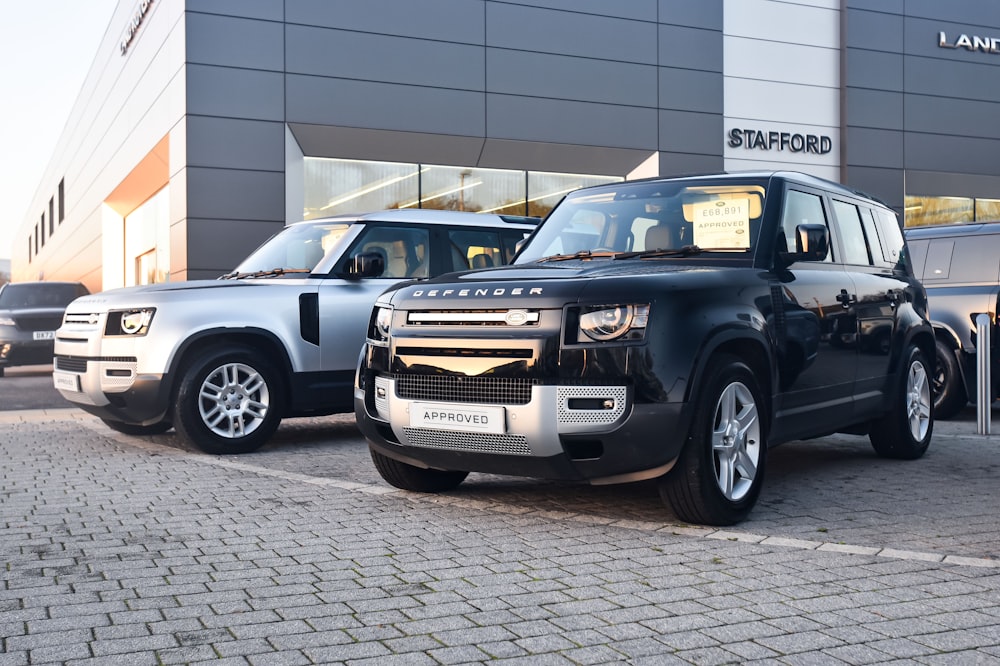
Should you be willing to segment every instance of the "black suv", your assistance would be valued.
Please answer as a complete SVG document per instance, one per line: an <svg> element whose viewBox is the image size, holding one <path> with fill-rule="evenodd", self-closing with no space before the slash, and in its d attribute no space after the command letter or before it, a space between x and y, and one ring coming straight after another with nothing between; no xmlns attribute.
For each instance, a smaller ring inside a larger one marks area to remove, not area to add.
<svg viewBox="0 0 1000 666"><path fill-rule="evenodd" d="M756 172L617 183L579 190L566 197L534 233L509 267L447 275L390 289L375 304L357 377L354 408L379 473L396 488L429 492L453 489L472 471L586 481L603 484L659 478L662 496L682 521L729 525L743 519L755 503L763 481L769 445L838 432L866 434L879 456L918 459L929 445L933 427L930 385L935 345L923 288L913 275L896 215L884 205L844 186L798 173Z"/></svg>
<svg viewBox="0 0 1000 666"><path fill-rule="evenodd" d="M76 298L90 293L83 284L76 282L63 282L44 281L32 282L10 283L0 286L0 378L4 375L5 368L20 365L49 364L53 362L53 351L55 332L60 326L66 306Z"/></svg>
<svg viewBox="0 0 1000 666"><path fill-rule="evenodd" d="M987 312L991 318L991 347L995 348L998 333L996 314L1000 305L1000 222L980 223L912 228L905 231L915 274L922 281L927 291L936 339L937 361L932 386L936 418L952 418L970 402L977 400L976 359L976 315ZM991 402L998 393L1000 378L997 355L991 353Z"/></svg>

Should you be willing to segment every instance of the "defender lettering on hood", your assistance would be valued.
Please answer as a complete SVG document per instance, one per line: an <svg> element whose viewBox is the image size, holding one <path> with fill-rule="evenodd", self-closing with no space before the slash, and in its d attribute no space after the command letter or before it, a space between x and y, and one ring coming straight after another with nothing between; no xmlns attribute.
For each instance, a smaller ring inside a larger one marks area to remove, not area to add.
<svg viewBox="0 0 1000 666"><path fill-rule="evenodd" d="M542 295L544 289L540 287L517 287L511 288L499 287L449 289L414 290L410 296L414 298L457 297L522 296Z"/></svg>

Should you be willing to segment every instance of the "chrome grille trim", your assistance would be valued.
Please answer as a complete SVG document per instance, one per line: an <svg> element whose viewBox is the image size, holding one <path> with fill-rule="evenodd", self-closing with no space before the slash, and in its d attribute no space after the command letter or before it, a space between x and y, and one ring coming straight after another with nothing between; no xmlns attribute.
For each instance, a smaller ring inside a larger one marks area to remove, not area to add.
<svg viewBox="0 0 1000 666"><path fill-rule="evenodd" d="M531 451L524 436L520 435L473 433L404 427L403 432L410 446L418 447L512 455L530 455Z"/></svg>
<svg viewBox="0 0 1000 666"><path fill-rule="evenodd" d="M100 321L101 315L97 313L66 313L63 318L63 322L69 324L97 325Z"/></svg>
<svg viewBox="0 0 1000 666"><path fill-rule="evenodd" d="M451 311L411 311L407 313L407 325L448 325L471 326L533 326L538 324L540 320L540 313L536 310L514 309L510 310Z"/></svg>
<svg viewBox="0 0 1000 666"><path fill-rule="evenodd" d="M530 403L532 387L537 383L533 380L524 378L483 377L471 377L447 375L433 376L402 374L394 374L397 397L404 399L437 402L459 402L477 404L521 405Z"/></svg>

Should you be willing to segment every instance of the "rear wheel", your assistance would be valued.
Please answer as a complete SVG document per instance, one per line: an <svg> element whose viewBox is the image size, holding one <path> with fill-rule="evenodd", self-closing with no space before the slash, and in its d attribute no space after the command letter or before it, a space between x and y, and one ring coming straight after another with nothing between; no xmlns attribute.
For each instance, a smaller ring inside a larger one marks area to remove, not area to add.
<svg viewBox="0 0 1000 666"><path fill-rule="evenodd" d="M706 381L698 395L693 422L684 447L676 465L660 482L660 495L681 520L694 523L717 525L730 525L741 521L747 516L758 498L764 477L766 454L765 424L763 415L765 403L754 375L750 368L735 356L723 355L712 360L705 373Z"/></svg>
<svg viewBox="0 0 1000 666"><path fill-rule="evenodd" d="M430 493L441 492L454 489L462 483L467 476L468 472L438 470L421 468L401 462L370 449L371 458L378 472L386 482L395 487L405 490Z"/></svg>
<svg viewBox="0 0 1000 666"><path fill-rule="evenodd" d="M930 442L933 429L933 406L930 386L931 382L922 350L911 345L903 356L905 360L896 384L889 411L871 426L869 437L872 445L879 456L900 459L916 459L924 454Z"/></svg>
<svg viewBox="0 0 1000 666"><path fill-rule="evenodd" d="M179 385L173 421L178 434L195 446L208 453L219 454L234 454L252 452L265 444L279 425L281 417L279 398L281 394L281 381L279 373L255 350L242 348L212 349L202 352L184 372Z"/></svg>
<svg viewBox="0 0 1000 666"><path fill-rule="evenodd" d="M938 419L948 419L954 417L965 407L968 402L961 376L959 366L954 351L941 341L936 341L935 350L935 368L931 384L934 409L934 417Z"/></svg>
<svg viewBox="0 0 1000 666"><path fill-rule="evenodd" d="M167 431L172 427L172 423L168 421L162 421L158 423L147 425L141 425L128 423L106 419L101 419L103 423L113 430L124 434L137 436L161 434Z"/></svg>

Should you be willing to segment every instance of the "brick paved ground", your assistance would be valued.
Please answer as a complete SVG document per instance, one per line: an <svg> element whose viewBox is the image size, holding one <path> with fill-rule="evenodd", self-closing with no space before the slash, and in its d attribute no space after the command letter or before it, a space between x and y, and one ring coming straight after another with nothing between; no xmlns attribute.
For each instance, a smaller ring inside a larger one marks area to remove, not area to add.
<svg viewBox="0 0 1000 666"><path fill-rule="evenodd" d="M878 460L863 438L838 437L773 450L765 491L750 521L727 531L682 526L661 506L652 483L604 488L474 475L455 492L436 497L393 491L378 479L349 416L288 421L272 445L250 456L214 457L181 449L173 435L127 438L75 410L0 414L0 665L29 663L410 664L798 663L1000 663L1000 527L995 486L998 438L976 438L974 420L940 425L927 457L906 463Z"/></svg>

